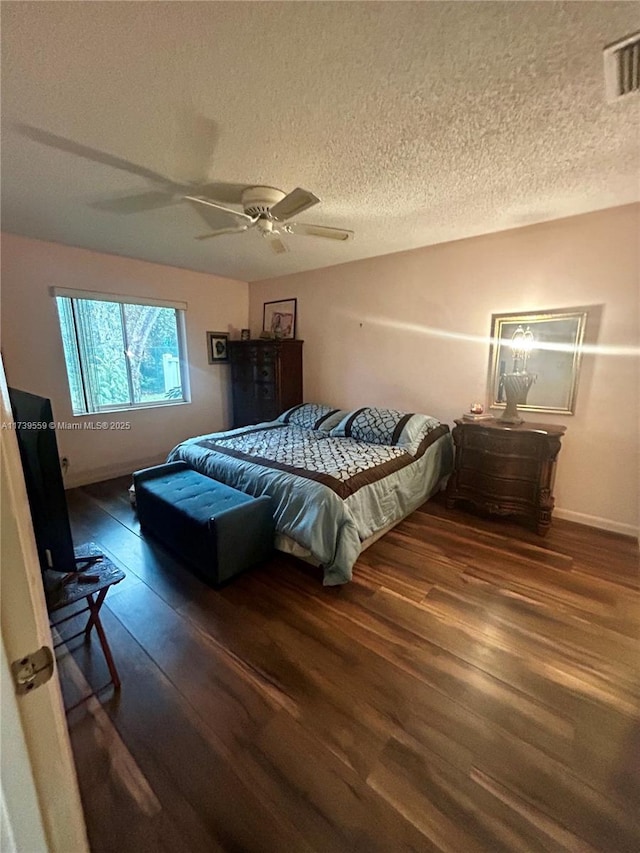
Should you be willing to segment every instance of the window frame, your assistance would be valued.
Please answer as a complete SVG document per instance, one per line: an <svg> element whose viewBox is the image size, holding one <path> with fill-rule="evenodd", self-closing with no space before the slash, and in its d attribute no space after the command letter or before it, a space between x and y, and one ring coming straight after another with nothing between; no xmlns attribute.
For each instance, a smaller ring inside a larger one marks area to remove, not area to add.
<svg viewBox="0 0 640 853"><path fill-rule="evenodd" d="M49 292L56 300L57 317L64 357L65 372L68 388L70 405L73 417L84 417L115 412L123 412L185 405L191 402L188 364L186 322L187 303L108 293L52 287ZM132 402L128 404L89 407L90 394L88 390L91 386L86 365L83 358L80 329L77 317L76 300L102 301L120 304L120 328L126 353L128 343L125 313L126 306L137 305L174 309L175 316L182 398L141 402L133 402L134 391L129 358L125 355L126 372L129 397ZM75 411L71 379L69 372L63 333L63 322L58 302L59 298L69 299L72 320L74 357L79 367L80 385L84 411Z"/></svg>

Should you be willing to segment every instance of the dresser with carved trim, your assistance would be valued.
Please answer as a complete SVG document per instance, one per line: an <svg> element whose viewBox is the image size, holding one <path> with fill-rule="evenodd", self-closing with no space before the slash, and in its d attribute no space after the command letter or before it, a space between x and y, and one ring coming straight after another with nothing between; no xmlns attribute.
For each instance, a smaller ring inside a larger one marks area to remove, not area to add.
<svg viewBox="0 0 640 853"><path fill-rule="evenodd" d="M233 407L233 426L238 427L274 419L285 410L303 402L302 347L303 340L263 340L229 341L229 357L231 368Z"/></svg>
<svg viewBox="0 0 640 853"><path fill-rule="evenodd" d="M525 422L516 425L494 420L471 422L458 419L452 433L456 450L455 468L447 486L447 505L450 509L458 501L467 501L479 508L498 515L515 515L530 520L539 535L545 535L549 529L554 502L553 491L557 458L561 447L561 439L566 430L565 426Z"/></svg>

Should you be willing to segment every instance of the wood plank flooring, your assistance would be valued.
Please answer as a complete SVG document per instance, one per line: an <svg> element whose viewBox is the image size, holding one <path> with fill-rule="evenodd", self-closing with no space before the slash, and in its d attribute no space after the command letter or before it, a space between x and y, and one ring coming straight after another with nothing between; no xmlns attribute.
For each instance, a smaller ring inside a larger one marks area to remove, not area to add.
<svg viewBox="0 0 640 853"><path fill-rule="evenodd" d="M95 541L128 575L107 597L103 619L122 680L121 691L84 704L68 717L93 853L161 851L453 851L602 851L638 853L640 849L640 585L637 544L633 540L556 520L546 540L514 523L484 519L432 500L365 552L354 569L354 582L339 588L322 588L320 572L281 554L217 592L203 584L160 545L142 536L127 497L128 478L120 478L68 492L75 542ZM107 680L95 638L90 648L80 644L60 662L63 689L69 704L91 683Z"/></svg>

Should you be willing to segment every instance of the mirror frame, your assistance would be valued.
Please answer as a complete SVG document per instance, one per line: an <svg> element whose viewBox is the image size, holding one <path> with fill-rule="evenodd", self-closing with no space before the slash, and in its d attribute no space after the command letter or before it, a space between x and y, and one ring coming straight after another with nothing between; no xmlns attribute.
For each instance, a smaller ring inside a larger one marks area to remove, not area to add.
<svg viewBox="0 0 640 853"><path fill-rule="evenodd" d="M560 309L531 313L523 313L493 314L491 325L491 341L488 378L489 409L505 409L506 403L497 400L500 377L499 369L500 353L502 346L510 345L511 337L503 332L505 326L520 325L534 329L536 324L565 320L575 320L575 332L571 338L561 343L559 349L571 354L571 369L570 376L563 388L563 397L567 402L566 407L522 404L518 403L518 409L524 411L574 415L582 353L582 347L588 315L586 311L575 311ZM556 347L550 346L546 348L553 351Z"/></svg>

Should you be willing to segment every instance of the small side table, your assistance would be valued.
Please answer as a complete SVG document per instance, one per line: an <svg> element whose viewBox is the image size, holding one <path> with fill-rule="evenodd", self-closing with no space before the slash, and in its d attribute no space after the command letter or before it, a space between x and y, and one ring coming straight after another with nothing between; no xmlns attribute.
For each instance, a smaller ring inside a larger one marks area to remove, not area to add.
<svg viewBox="0 0 640 853"><path fill-rule="evenodd" d="M118 690L121 683L100 617L100 611L110 587L122 581L126 574L105 557L101 561L93 564L86 571L64 585L55 599L47 603L49 616L85 599L87 606L65 617L50 622L52 628L56 628L83 613L89 613L86 625L82 630L68 637L62 637L54 646L54 650L83 634L87 642L90 638L91 630L95 627L110 675L110 680L65 710L69 712L90 698L99 694L111 684ZM79 579L83 574L87 576L87 580L82 582ZM95 578L89 581L88 577Z"/></svg>
<svg viewBox="0 0 640 853"><path fill-rule="evenodd" d="M566 426L524 422L516 425L497 420L466 421L459 418L452 432L456 450L455 467L447 487L447 507L452 508L457 500L467 501L491 513L503 516L515 515L527 518L533 525L538 534L544 536L550 527L554 502L553 491L556 462L561 445L561 439L566 430Z"/></svg>

